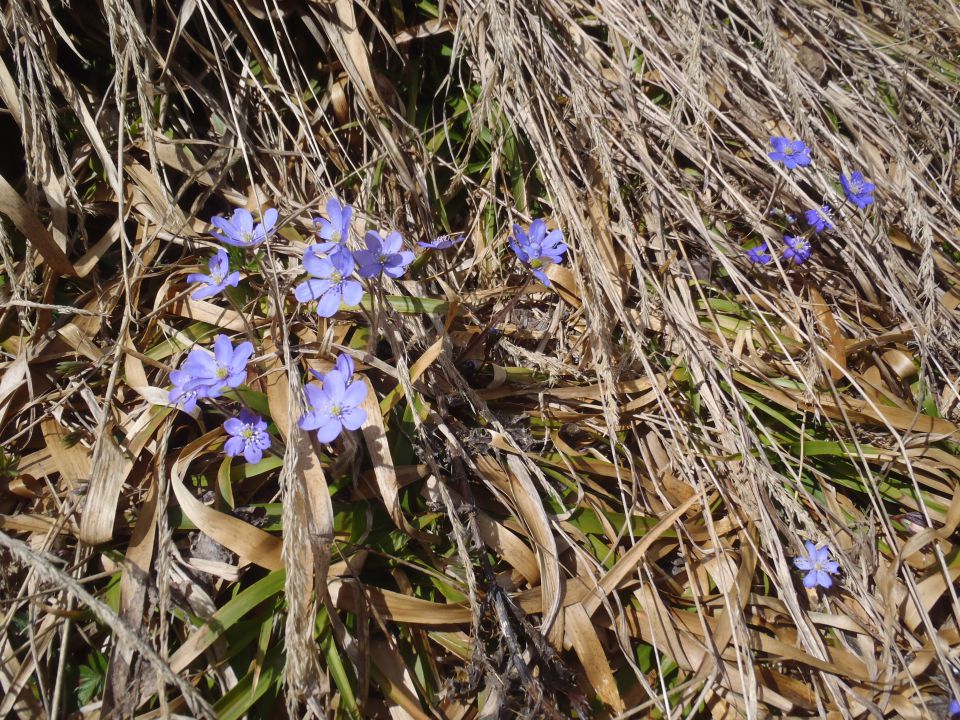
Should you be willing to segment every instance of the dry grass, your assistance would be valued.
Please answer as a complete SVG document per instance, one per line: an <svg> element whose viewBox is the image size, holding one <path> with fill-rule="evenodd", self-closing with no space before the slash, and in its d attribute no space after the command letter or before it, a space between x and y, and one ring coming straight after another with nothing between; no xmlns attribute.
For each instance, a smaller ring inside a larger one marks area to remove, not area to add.
<svg viewBox="0 0 960 720"><path fill-rule="evenodd" d="M407 717L937 717L958 696L960 467L960 348L959 11L949 2L827 4L823 2L516 3L492 0L403 3L201 1L152 7L124 0L60 5L14 0L4 4L0 91L12 155L0 165L0 248L2 252L0 546L10 569L0 581L0 717L169 715ZM331 195L352 201L362 227L399 229L410 242L462 230L468 239L456 252L430 254L374 308L321 321L290 298L313 217ZM272 418L275 454L256 467L223 463L222 405L193 418L164 406L169 372L189 349L222 331L258 346L243 400ZM209 216L238 205L279 208L284 229L261 252L232 301L192 302L184 279L210 256ZM367 426L326 450L297 428L307 367L326 368L340 349L353 355L370 386ZM764 239L778 247L783 230L767 203L788 213L839 200L836 172L860 170L878 185L876 206L861 214L847 206L805 266L751 268L742 250ZM504 251L512 223L547 215L572 245L568 267L550 269L556 293L525 282ZM843 572L830 592L806 591L791 563L806 539L831 546ZM814 150L813 166L787 173L766 160L768 135L802 137Z"/></svg>

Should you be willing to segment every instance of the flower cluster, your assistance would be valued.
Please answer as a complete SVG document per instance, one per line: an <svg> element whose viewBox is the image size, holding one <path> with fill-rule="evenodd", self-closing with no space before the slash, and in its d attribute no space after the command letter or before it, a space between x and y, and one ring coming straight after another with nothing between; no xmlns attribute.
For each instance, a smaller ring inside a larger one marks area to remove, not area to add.
<svg viewBox="0 0 960 720"><path fill-rule="evenodd" d="M178 370L171 372L170 379L173 386L168 395L169 403L179 405L185 412L193 412L199 399L219 397L230 388L236 388L243 384L247 375L247 364L253 352L253 344L245 341L235 348L227 335L216 336L212 352L203 348L194 348ZM244 408L238 418L230 418L224 424L224 429L231 437L224 446L227 456L243 455L247 461L254 464L260 462L264 451L270 447L271 441L267 432L267 424L258 416Z"/></svg>
<svg viewBox="0 0 960 720"><path fill-rule="evenodd" d="M796 265L804 264L812 255L811 237L815 235L829 232L836 229L833 218L834 209L826 202L819 207L806 210L803 215L805 228L798 227L784 233L783 240L785 247L781 256L784 262ZM769 140L772 149L768 154L770 159L783 165L788 170L805 167L812 163L810 149L803 141L773 135ZM846 200L862 210L873 204L875 185L866 181L861 172L855 171L848 176L840 172L839 182ZM767 242L747 250L747 257L753 264L766 265L773 261L773 256ZM775 212L786 219L788 230L797 223L797 216L777 210Z"/></svg>
<svg viewBox="0 0 960 720"><path fill-rule="evenodd" d="M353 308L361 303L364 288L354 276L355 271L360 278L373 279L383 274L396 280L403 276L414 257L413 252L402 249L402 238L398 232L391 232L384 240L378 232L368 231L365 238L366 249L352 251L349 246L351 211L350 206L342 206L335 198L327 202L327 218L316 218L314 222L319 238L325 242L310 245L303 255L303 266L311 277L295 287L294 295L302 303L317 301L317 315L325 318L332 317L342 305Z"/></svg>
<svg viewBox="0 0 960 720"><path fill-rule="evenodd" d="M357 430L362 426L367 417L366 411L360 407L366 397L367 389L365 382L353 380L354 370L353 360L349 356L339 355L334 368L325 374L310 371L322 382L321 386L311 382L305 389L309 410L298 420L299 427L305 431L317 431L317 438L320 442L329 443L336 439L344 429Z"/></svg>
<svg viewBox="0 0 960 720"><path fill-rule="evenodd" d="M383 275L394 280L403 277L415 258L414 253L404 248L402 236L396 230L385 234L372 230L365 232L362 249L351 247L352 208L333 198L326 203L325 217L313 218L316 241L305 249L301 262L308 277L294 286L293 295L301 303L315 302L318 316L330 318L344 305L351 308L360 304L364 290L362 282L374 282ZM304 388L308 409L299 419L298 426L305 431L315 432L319 442L332 443L342 432L360 429L368 417L363 405L367 394L367 381L355 379L355 366L350 356L340 355L330 372L310 371L317 381ZM212 348L193 348L179 368L170 373L169 403L191 413L195 411L200 400L218 398L228 390L242 385L247 378L247 365L255 349L250 341L235 346L226 335L217 335ZM562 263L567 252L561 229L547 231L545 220L537 219L525 230L515 225L509 244L514 253L539 281L551 285L545 271L553 264ZM259 463L271 445L268 422L245 406L222 424L227 438L223 450L228 457L242 456L249 464ZM229 218L218 216L211 219L213 237L227 245L243 248L255 248L273 236L277 230L278 210L266 209L259 224L248 210L237 208ZM208 261L209 274L190 273L188 282L199 285L192 293L193 300L212 297L240 283L240 271L231 271L228 253L222 248ZM427 251L439 251L453 248L465 239L456 233L416 243Z"/></svg>
<svg viewBox="0 0 960 720"><path fill-rule="evenodd" d="M541 218L532 222L527 232L520 227L514 224L514 235L510 241L510 247L522 263L530 269L533 275L548 288L551 284L545 272L551 264L562 264L568 246L563 242L563 232L557 229L547 233L545 221Z"/></svg>

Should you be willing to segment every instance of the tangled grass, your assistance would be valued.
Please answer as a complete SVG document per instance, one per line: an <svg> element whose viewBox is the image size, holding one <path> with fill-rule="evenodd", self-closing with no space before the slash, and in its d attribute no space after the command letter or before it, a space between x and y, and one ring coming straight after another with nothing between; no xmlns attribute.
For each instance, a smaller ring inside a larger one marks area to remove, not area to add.
<svg viewBox="0 0 960 720"><path fill-rule="evenodd" d="M618 2L459 0L357 4L342 0L57 3L13 0L3 4L0 91L11 149L0 164L2 280L0 410L0 545L8 570L0 579L0 717L447 717L939 717L960 693L957 525L960 521L959 179L960 14L951 2ZM314 216L333 195L354 203L358 228L397 228L409 242L462 231L467 240L453 251L424 253L381 300L323 321L290 298ZM221 333L256 341L255 370L236 396L271 419L275 452L254 466L223 460L222 406L191 417L167 405L168 375L189 349ZM191 300L185 279L210 257L209 217L236 207L279 208L282 230L252 259L231 302ZM307 368L326 370L339 351L351 354L370 388L364 429L325 448L297 429ZM842 209L803 267L750 265L743 248L782 242L781 217L839 199L836 172L861 170L879 186L871 212ZM550 268L553 291L525 280L505 249L512 223L543 216L566 233L571 263ZM842 571L830 590L806 589L792 563L807 540L830 547ZM768 136L802 137L813 150L813 166L789 173L766 160Z"/></svg>

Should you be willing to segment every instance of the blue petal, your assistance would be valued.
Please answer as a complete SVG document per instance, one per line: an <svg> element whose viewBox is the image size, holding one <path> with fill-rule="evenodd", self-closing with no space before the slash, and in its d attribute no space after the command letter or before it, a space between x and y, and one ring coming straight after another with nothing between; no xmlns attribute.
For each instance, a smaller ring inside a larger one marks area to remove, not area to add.
<svg viewBox="0 0 960 720"><path fill-rule="evenodd" d="M296 286L294 293L297 300L304 303L316 300L324 295L331 287L331 282L326 279L322 279L312 278Z"/></svg>
<svg viewBox="0 0 960 720"><path fill-rule="evenodd" d="M330 318L339 310L341 299L341 285L331 286L319 299L316 310L319 317Z"/></svg>
<svg viewBox="0 0 960 720"><path fill-rule="evenodd" d="M322 424L317 429L317 438L320 442L329 443L336 439L342 431L342 423L336 418L331 416Z"/></svg>

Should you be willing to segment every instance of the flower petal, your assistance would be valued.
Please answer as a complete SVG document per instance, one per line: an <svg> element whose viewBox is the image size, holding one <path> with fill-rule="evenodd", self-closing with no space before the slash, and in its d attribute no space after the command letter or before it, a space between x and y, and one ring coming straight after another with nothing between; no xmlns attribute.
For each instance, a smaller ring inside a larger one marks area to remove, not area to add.
<svg viewBox="0 0 960 720"><path fill-rule="evenodd" d="M202 300L217 295L222 291L222 287L212 284L196 289L190 296L192 300Z"/></svg>
<svg viewBox="0 0 960 720"><path fill-rule="evenodd" d="M331 404L339 405L343 403L346 386L346 378L337 370L332 370L325 376L323 390Z"/></svg>
<svg viewBox="0 0 960 720"><path fill-rule="evenodd" d="M319 299L316 310L319 317L328 318L333 316L339 310L341 299L341 286L337 285L329 288Z"/></svg>
<svg viewBox="0 0 960 720"><path fill-rule="evenodd" d="M232 222L237 227L241 234L253 232L254 224L252 213L243 208L238 208L233 212Z"/></svg>
<svg viewBox="0 0 960 720"><path fill-rule="evenodd" d="M262 215L262 226L265 234L270 234L277 222L278 218L278 210L275 208L270 208Z"/></svg>
<svg viewBox="0 0 960 720"><path fill-rule="evenodd" d="M345 409L342 414L341 419L343 427L349 430L356 430L360 428L367 419L367 413L364 409L353 407L354 408Z"/></svg>
<svg viewBox="0 0 960 720"><path fill-rule="evenodd" d="M343 398L343 405L351 407L358 407L364 400L367 393L366 382L357 381L349 384L344 393Z"/></svg>
<svg viewBox="0 0 960 720"><path fill-rule="evenodd" d="M330 281L326 279L312 278L296 286L294 293L295 297L299 302L304 303L316 300L324 295L331 287Z"/></svg>
<svg viewBox="0 0 960 720"><path fill-rule="evenodd" d="M216 337L214 344L214 353L217 363L225 366L229 363L233 355L233 346L228 336L221 334Z"/></svg>
<svg viewBox="0 0 960 720"><path fill-rule="evenodd" d="M341 246L341 249L335 253L330 257L330 261L339 273L345 277L354 271L355 264L353 255L345 246Z"/></svg>
<svg viewBox="0 0 960 720"><path fill-rule="evenodd" d="M367 251L376 255L381 253L383 250L383 244L379 233L371 230L366 233L364 237L364 242L367 248Z"/></svg>
<svg viewBox="0 0 960 720"><path fill-rule="evenodd" d="M349 383L355 372L354 362L351 356L343 354L340 354L335 363L335 369L341 372L348 383Z"/></svg>
<svg viewBox="0 0 960 720"><path fill-rule="evenodd" d="M232 457L239 455L244 451L244 442L242 438L234 436L227 440L224 446L225 454Z"/></svg>
<svg viewBox="0 0 960 720"><path fill-rule="evenodd" d="M347 280L342 285L342 296L344 304L349 307L353 307L359 305L363 296L363 287L358 281Z"/></svg>
<svg viewBox="0 0 960 720"><path fill-rule="evenodd" d="M324 423L317 427L317 438L320 442L329 443L336 439L340 434L342 430L342 423L335 417L329 415Z"/></svg>
<svg viewBox="0 0 960 720"><path fill-rule="evenodd" d="M401 249L402 243L402 235L397 231L393 231L388 234L384 242L383 247L384 253L391 254L396 253Z"/></svg>
<svg viewBox="0 0 960 720"><path fill-rule="evenodd" d="M303 265L307 272L314 276L323 278L328 277L332 274L334 268L329 259L320 256L327 254L336 247L336 243L328 242L310 245L305 251L302 260Z"/></svg>
<svg viewBox="0 0 960 720"><path fill-rule="evenodd" d="M244 456L247 462L252 465L258 464L261 460L263 456L262 450L253 443L247 443L244 452Z"/></svg>
<svg viewBox="0 0 960 720"><path fill-rule="evenodd" d="M230 418L225 421L223 426L225 431L229 434L235 436L239 434L242 431L244 423L240 418Z"/></svg>
<svg viewBox="0 0 960 720"><path fill-rule="evenodd" d="M249 359L253 355L254 347L250 341L246 341L238 345L234 351L231 359L229 363L229 367L232 372L239 372L246 369L246 365Z"/></svg>
<svg viewBox="0 0 960 720"><path fill-rule="evenodd" d="M309 411L299 418L298 425L302 430L308 431L315 430L327 422L330 417L329 413L318 410L316 411Z"/></svg>

